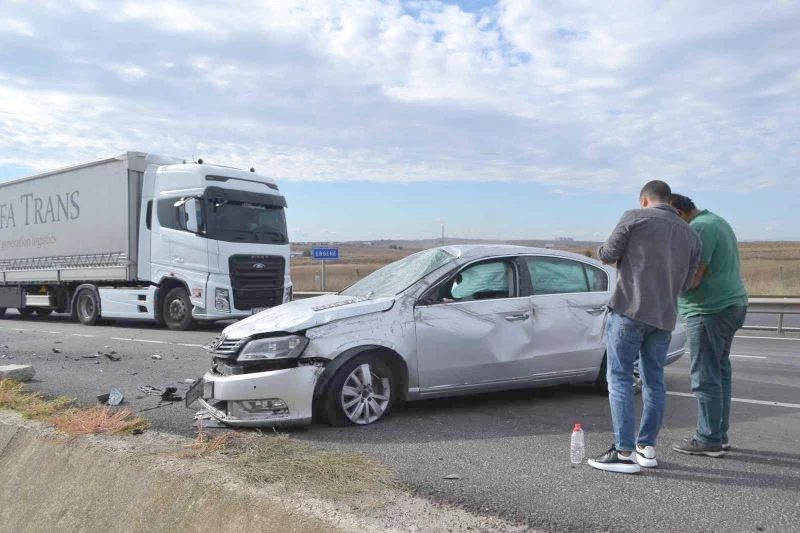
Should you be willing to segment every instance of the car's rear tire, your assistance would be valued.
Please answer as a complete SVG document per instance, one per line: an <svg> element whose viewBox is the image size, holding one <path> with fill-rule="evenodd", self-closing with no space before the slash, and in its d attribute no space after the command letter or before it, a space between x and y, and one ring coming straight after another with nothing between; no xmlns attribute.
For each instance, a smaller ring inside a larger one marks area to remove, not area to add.
<svg viewBox="0 0 800 533"><path fill-rule="evenodd" d="M599 374L597 379L594 384L595 387L599 393L606 395L609 393L607 377L607 355L604 355ZM640 394L642 391L642 381L637 371L636 373L635 371L633 384L634 394Z"/></svg>
<svg viewBox="0 0 800 533"><path fill-rule="evenodd" d="M173 330L184 331L192 329L194 325L192 314L193 307L188 293L184 287L175 287L168 292L164 300L161 315L167 328Z"/></svg>
<svg viewBox="0 0 800 533"><path fill-rule="evenodd" d="M75 298L75 309L76 315L81 324L89 326L96 325L100 319L100 303L98 295L92 289L82 289Z"/></svg>
<svg viewBox="0 0 800 533"><path fill-rule="evenodd" d="M595 389L601 394L607 395L609 391L608 389L607 372L607 355L604 354L599 373L597 378L594 384Z"/></svg>
<svg viewBox="0 0 800 533"><path fill-rule="evenodd" d="M324 419L331 425L368 425L384 418L390 413L399 395L398 379L389 363L381 355L366 353L354 357L340 368L331 380L321 399L321 408Z"/></svg>

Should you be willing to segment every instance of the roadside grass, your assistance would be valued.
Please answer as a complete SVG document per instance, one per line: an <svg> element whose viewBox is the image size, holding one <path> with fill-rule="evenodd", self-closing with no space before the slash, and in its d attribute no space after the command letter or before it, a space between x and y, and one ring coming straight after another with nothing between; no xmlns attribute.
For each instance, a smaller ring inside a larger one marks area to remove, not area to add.
<svg viewBox="0 0 800 533"><path fill-rule="evenodd" d="M235 440L241 438L241 434L234 431L228 431L212 438L208 434L203 428L202 421L198 421L197 426L198 431L196 437L191 443L184 445L184 449L178 453L178 457L183 458L198 458L220 452L228 453L235 445Z"/></svg>
<svg viewBox="0 0 800 533"><path fill-rule="evenodd" d="M139 433L150 427L149 421L140 417L134 417L131 410L127 409L114 410L108 406L99 406L86 409L68 409L52 417L50 421L59 431L71 436L76 436L105 433L116 434L128 434Z"/></svg>
<svg viewBox="0 0 800 533"><path fill-rule="evenodd" d="M146 419L133 416L131 410L123 409L115 410L107 406L101 406L82 409L74 407L74 399L63 397L49 400L39 393L26 391L22 383L8 379L0 379L0 408L6 408L17 411L27 418L51 424L60 432L70 436L76 436L103 433L120 434L142 432L150 426Z"/></svg>
<svg viewBox="0 0 800 533"><path fill-rule="evenodd" d="M278 483L290 487L299 487L311 490L324 497L352 497L383 490L395 486L394 478L391 470L374 459L358 453L321 450L283 434L253 434L242 440L234 464L237 471L249 482L269 484Z"/></svg>
<svg viewBox="0 0 800 533"><path fill-rule="evenodd" d="M62 397L57 398L54 400L47 400L39 393L30 393L25 391L23 384L14 380L6 379L0 379L0 408L8 408L19 412L27 418L43 421L47 421L57 413L62 412L69 408L73 403L72 398Z"/></svg>
<svg viewBox="0 0 800 533"><path fill-rule="evenodd" d="M204 430L202 424L198 423L198 434L193 442L184 446L178 457L186 459L194 459L221 453L230 458L234 471L249 483L282 485L288 489L298 489L308 491L324 497L346 498L364 495L395 486L393 474L390 469L377 461L359 453L326 451L279 433L267 434L256 432L228 431L212 438Z"/></svg>

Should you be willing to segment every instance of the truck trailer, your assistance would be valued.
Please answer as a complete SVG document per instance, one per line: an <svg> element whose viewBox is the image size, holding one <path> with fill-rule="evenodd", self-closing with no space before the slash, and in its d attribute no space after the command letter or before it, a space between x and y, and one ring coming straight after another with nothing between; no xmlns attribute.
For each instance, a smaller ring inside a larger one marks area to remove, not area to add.
<svg viewBox="0 0 800 533"><path fill-rule="evenodd" d="M285 218L286 200L273 180L256 172L138 152L128 152L120 156L0 183L0 319L13 307L24 317L45 317L53 312L68 313L85 325L95 325L102 319L152 319L171 329L188 330L197 322L242 318L290 300L292 288L289 272L290 249Z"/></svg>

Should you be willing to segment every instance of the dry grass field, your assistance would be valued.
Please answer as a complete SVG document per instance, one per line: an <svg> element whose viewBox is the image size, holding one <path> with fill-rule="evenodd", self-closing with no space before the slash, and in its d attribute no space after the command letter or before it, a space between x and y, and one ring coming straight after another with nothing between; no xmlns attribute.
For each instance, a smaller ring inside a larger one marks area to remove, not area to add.
<svg viewBox="0 0 800 533"><path fill-rule="evenodd" d="M742 243L740 247L742 262L742 274L751 296L800 296L800 242L772 243ZM383 266L419 250L424 246L406 242L401 249L392 249L382 246L341 245L340 250L341 260L328 262L326 266L326 290L333 291L342 289ZM321 264L309 257L293 257L291 264L291 272L296 291L321 291ZM594 248L584 246L560 248L575 253L593 252ZM310 245L295 245L292 250L296 252L311 249Z"/></svg>

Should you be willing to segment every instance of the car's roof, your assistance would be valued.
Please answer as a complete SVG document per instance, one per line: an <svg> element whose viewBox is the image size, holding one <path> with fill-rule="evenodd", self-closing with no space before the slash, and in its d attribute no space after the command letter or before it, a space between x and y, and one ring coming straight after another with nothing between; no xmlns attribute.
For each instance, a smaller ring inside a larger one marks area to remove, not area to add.
<svg viewBox="0 0 800 533"><path fill-rule="evenodd" d="M496 244L465 244L463 245L447 245L440 248L464 260L472 260L503 255L542 255L575 259L597 263L598 261L576 253L548 248L530 247L514 245Z"/></svg>

